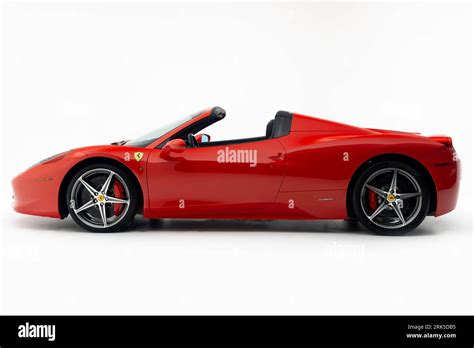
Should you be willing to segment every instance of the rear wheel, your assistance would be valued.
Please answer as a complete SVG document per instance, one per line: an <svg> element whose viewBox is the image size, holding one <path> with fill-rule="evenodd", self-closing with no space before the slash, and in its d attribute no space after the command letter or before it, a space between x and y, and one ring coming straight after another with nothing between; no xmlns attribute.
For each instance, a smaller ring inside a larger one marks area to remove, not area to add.
<svg viewBox="0 0 474 348"><path fill-rule="evenodd" d="M73 219L83 228L93 232L112 232L122 230L126 227L136 214L138 197L136 188L129 174L120 168L113 165L104 163L85 166L73 177L68 186L67 193L68 210Z"/></svg>
<svg viewBox="0 0 474 348"><path fill-rule="evenodd" d="M366 169L358 179L353 192L352 202L357 219L366 227L375 233L387 235L398 235L406 233L416 228L426 217L429 207L429 191L420 173L415 169L403 163L395 161L384 161L373 165Z"/></svg>

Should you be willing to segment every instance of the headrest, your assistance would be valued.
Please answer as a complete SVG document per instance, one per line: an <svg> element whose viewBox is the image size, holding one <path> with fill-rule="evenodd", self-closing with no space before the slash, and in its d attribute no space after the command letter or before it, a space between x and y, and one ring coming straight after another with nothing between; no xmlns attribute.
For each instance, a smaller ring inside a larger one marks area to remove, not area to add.
<svg viewBox="0 0 474 348"><path fill-rule="evenodd" d="M290 119L292 118L292 114L290 112L286 111L278 111L276 114L275 118L280 117L288 118Z"/></svg>
<svg viewBox="0 0 474 348"><path fill-rule="evenodd" d="M276 138L284 136L289 134L291 129L292 117L293 116L290 112L284 111L278 111L275 117L275 121L272 132L272 138Z"/></svg>
<svg viewBox="0 0 474 348"><path fill-rule="evenodd" d="M272 137L272 133L274 124L274 120L270 120L267 125L266 128L266 138L270 138Z"/></svg>

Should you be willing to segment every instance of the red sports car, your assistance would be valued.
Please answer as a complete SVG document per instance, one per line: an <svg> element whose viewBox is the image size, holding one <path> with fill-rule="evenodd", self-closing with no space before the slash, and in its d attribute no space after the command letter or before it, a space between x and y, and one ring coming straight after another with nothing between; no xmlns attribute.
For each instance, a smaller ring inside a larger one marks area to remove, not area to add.
<svg viewBox="0 0 474 348"><path fill-rule="evenodd" d="M400 234L412 230L422 222L426 215L440 216L455 209L459 189L460 169L451 138L446 136L423 136L413 133L357 127L280 110L267 125L265 135L260 137L219 141L211 141L210 136L199 132L224 118L226 114L222 108L214 107L186 117L134 140L74 149L43 160L14 179L14 209L21 213L65 219L69 214L81 227L94 232L110 232L124 229L138 212L146 218L239 219L301 220L306 219L356 219L373 232L384 234Z"/></svg>

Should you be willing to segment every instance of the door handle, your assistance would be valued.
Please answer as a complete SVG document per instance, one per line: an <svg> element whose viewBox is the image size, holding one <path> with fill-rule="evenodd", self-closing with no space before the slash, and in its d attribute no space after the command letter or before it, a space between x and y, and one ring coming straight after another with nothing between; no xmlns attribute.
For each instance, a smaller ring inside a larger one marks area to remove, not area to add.
<svg viewBox="0 0 474 348"><path fill-rule="evenodd" d="M279 152L277 155L269 156L269 158L276 161L279 160L283 160L284 158L284 154L283 152Z"/></svg>

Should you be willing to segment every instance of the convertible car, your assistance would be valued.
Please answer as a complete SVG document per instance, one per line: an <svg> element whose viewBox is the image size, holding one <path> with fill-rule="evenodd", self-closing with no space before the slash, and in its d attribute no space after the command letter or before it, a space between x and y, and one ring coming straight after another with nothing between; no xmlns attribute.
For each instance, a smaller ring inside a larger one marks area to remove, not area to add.
<svg viewBox="0 0 474 348"><path fill-rule="evenodd" d="M459 189L460 167L450 136L424 136L419 134L357 127L280 110L266 127L265 135L260 137L219 141L211 141L209 134L199 133L211 125L224 119L226 114L222 108L214 107L189 116L134 140L75 149L45 159L13 179L14 209L20 213L65 219L69 214L81 227L94 232L109 232L123 230L137 213L151 219L163 218L277 220L334 219L357 220L374 233L394 235L405 233L417 227L427 215L441 216L455 209Z"/></svg>

